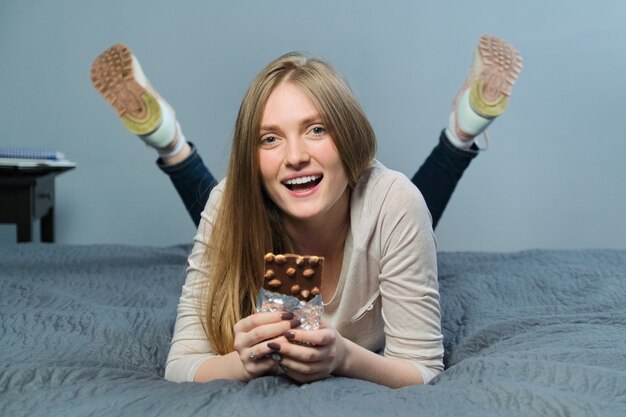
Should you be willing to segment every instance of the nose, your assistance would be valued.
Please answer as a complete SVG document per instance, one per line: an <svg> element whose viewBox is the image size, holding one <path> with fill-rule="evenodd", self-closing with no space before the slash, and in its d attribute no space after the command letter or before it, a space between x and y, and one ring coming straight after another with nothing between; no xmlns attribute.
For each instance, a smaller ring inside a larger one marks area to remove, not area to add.
<svg viewBox="0 0 626 417"><path fill-rule="evenodd" d="M300 168L305 165L309 163L310 159L310 155L305 142L302 138L294 138L287 141L285 160L285 165L291 167L296 168Z"/></svg>

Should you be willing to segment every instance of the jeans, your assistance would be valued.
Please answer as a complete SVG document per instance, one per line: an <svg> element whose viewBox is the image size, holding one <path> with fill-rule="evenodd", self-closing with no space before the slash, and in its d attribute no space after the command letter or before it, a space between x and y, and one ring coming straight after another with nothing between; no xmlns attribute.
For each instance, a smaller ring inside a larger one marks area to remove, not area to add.
<svg viewBox="0 0 626 417"><path fill-rule="evenodd" d="M169 176L174 186L182 200L196 227L199 225L202 212L207 202L211 190L218 184L204 163L193 144L189 143L192 149L191 154L183 161L174 165L163 165L161 159L157 160L157 164L160 169Z"/></svg>
<svg viewBox="0 0 626 417"><path fill-rule="evenodd" d="M479 151L475 144L470 150L463 150L455 147L448 139L444 129L440 136L439 143L433 150L413 177L412 182L421 192L431 213L434 229L437 225L460 179L472 160L478 155Z"/></svg>
<svg viewBox="0 0 626 417"><path fill-rule="evenodd" d="M478 149L474 147L467 151L456 148L448 141L444 129L440 136L439 142L411 180L421 192L431 213L434 229L437 225L448 203L459 180L471 161L478 153ZM200 221L200 215L205 206L211 191L217 183L197 152L195 146L191 143L192 152L188 158L178 164L166 166L160 160L156 161L159 168L169 176L193 221L197 227Z"/></svg>

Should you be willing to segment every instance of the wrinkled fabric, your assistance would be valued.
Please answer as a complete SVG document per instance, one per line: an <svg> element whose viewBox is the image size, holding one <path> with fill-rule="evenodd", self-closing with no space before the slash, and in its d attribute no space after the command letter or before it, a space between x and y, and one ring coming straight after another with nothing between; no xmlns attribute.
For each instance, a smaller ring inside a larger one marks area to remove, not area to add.
<svg viewBox="0 0 626 417"><path fill-rule="evenodd" d="M612 250L558 251L535 250L512 253L439 253L439 277L446 370L425 386L413 386L395 390L364 381L337 377L299 386L282 377L268 376L247 383L219 381L203 384L167 382L163 377L189 246L159 248L103 245L83 246L24 244L0 247L0 415L5 416L143 416L187 416L258 415L259 410L268 410L268 415L311 416L351 415L368 416L392 415L465 416L623 416L626 403L626 251Z"/></svg>

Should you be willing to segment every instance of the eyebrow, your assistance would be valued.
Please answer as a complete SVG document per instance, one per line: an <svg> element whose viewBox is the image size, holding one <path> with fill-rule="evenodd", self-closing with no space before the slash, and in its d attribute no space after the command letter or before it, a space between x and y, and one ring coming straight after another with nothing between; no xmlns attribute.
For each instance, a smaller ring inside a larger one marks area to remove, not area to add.
<svg viewBox="0 0 626 417"><path fill-rule="evenodd" d="M300 122L300 126L307 126L312 124L319 123L324 124L322 117L318 114L317 114L307 117ZM263 133L277 131L281 130L278 125L262 125L260 128L260 132Z"/></svg>

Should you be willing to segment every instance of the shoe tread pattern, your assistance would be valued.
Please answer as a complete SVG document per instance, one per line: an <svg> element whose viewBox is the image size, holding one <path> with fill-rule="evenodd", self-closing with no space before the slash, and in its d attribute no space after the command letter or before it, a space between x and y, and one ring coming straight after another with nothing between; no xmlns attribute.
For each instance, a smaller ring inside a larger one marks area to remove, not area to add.
<svg viewBox="0 0 626 417"><path fill-rule="evenodd" d="M478 47L479 56L482 62L480 72L473 82L470 92L470 102L473 108L480 114L486 117L495 117L503 113L506 107L514 85L521 72L523 65L523 60L516 48L504 41L493 36L483 35L480 39Z"/></svg>
<svg viewBox="0 0 626 417"><path fill-rule="evenodd" d="M145 135L151 133L159 126L161 118L161 111L158 101L155 96L136 81L133 72L132 54L126 46L121 44L116 44L105 51L94 60L91 69L91 80L94 87L115 110L129 130L138 135Z"/></svg>

